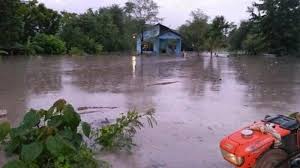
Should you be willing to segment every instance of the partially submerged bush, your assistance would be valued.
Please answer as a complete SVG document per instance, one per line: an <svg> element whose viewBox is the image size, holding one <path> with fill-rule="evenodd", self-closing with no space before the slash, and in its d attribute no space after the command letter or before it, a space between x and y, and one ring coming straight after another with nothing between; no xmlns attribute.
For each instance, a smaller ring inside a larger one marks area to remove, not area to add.
<svg viewBox="0 0 300 168"><path fill-rule="evenodd" d="M39 34L33 38L32 44L33 43L38 46L42 49L41 51L37 51L37 53L42 54L49 54L53 55L60 54L64 54L66 50L65 43L56 36L53 35Z"/></svg>
<svg viewBox="0 0 300 168"><path fill-rule="evenodd" d="M141 129L145 125L139 120L142 118L146 117L150 126L153 127L153 123L157 124L156 123L156 119L152 116L154 115L154 110L152 109L150 110L144 114L139 114L138 112L134 111L129 111L126 115L122 114L122 116L116 120L116 123L105 126L99 129L97 134L96 143L97 143L102 146L104 150L119 150L124 149L128 151L130 151L133 146L136 146L133 142L133 138L137 131L137 129Z"/></svg>
<svg viewBox="0 0 300 168"><path fill-rule="evenodd" d="M99 166L99 162L94 159L92 151L86 144L83 139L86 138L91 140L95 140L95 143L101 145L105 149L125 149L130 150L134 144L132 139L136 132L136 128L142 128L143 124L139 121L142 117L146 117L151 127L153 122L156 122L153 116L154 112L153 110L149 111L145 114L140 114L135 111L128 113L117 119L116 123L104 126L104 127L95 129L94 132L89 124L81 121L80 115L75 111L73 107L64 100L59 100L48 110L36 110L32 109L25 115L23 120L19 126L15 128L11 128L10 124L6 122L0 123L0 140L4 146L6 153L12 156L18 156L13 160L7 162L4 168L86 168L109 167L103 160Z"/></svg>
<svg viewBox="0 0 300 168"><path fill-rule="evenodd" d="M70 55L74 55L79 56L84 55L84 51L81 49L76 47L72 47L69 52Z"/></svg>
<svg viewBox="0 0 300 168"><path fill-rule="evenodd" d="M84 145L83 136L89 136L88 134L80 135L78 128L81 124L86 126L86 123L82 123L79 114L75 112L74 108L63 100L59 100L48 110L30 110L24 117L23 121L18 127L10 129L9 124L4 122L1 126L1 139L4 143L7 154L13 154L18 156L19 159L8 162L3 168L9 168L18 165L17 167L39 167L48 168L52 167L56 168L65 167L76 167L83 164L89 165L90 168L97 168L97 163L89 149ZM85 131L83 132L87 133L89 132Z"/></svg>

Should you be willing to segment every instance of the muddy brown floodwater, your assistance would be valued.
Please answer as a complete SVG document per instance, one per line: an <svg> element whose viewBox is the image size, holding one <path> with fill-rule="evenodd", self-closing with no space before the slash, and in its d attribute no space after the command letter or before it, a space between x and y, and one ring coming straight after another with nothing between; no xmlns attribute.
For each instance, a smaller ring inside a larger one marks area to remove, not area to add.
<svg viewBox="0 0 300 168"><path fill-rule="evenodd" d="M20 57L2 58L0 62L0 109L5 109L8 113L7 118L16 125L24 115L24 109L35 108L47 108L57 99L64 98L76 107L118 107L116 108L95 108L96 112L83 114L83 119L94 123L104 118L113 119L122 112L135 108L141 111L150 108L155 108L158 124L154 129L146 128L136 136L135 140L138 146L134 150L132 154L123 153L106 155L97 157L108 159L116 168L225 168L231 166L222 159L219 150L219 141L222 137L240 127L254 120L260 119L267 114L278 114L290 111L300 111L300 60L291 58L243 57L230 58L218 57L194 57L187 59L171 57L146 57L142 58L133 56L105 56L101 57L38 57L28 58ZM1 158L2 165L5 159Z"/></svg>

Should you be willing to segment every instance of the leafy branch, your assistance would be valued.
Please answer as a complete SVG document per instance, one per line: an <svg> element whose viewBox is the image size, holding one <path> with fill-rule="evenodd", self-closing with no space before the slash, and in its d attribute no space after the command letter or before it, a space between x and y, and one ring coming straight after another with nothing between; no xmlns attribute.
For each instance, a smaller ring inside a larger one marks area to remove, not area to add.
<svg viewBox="0 0 300 168"><path fill-rule="evenodd" d="M144 114L140 114L135 111L128 112L127 115L123 115L115 121L116 123L107 125L94 131L88 123L81 121L81 117L74 109L72 105L68 104L65 100L62 99L55 102L52 107L47 110L42 109L38 110L31 109L29 112L27 112L19 126L15 128L11 128L10 123L6 122L0 123L0 141L8 155L12 156L16 156L15 159L8 162L4 165L4 168L37 168L41 167L46 168L85 168L110 167L108 163L104 161L95 161L93 151L85 144L84 137L91 140L95 140L96 144L101 145L105 149L125 149L130 150L135 145L132 140L137 130L135 129L140 129L144 126L140 119L146 117L149 124L153 128L153 123L157 124L154 115L154 110L150 110Z"/></svg>

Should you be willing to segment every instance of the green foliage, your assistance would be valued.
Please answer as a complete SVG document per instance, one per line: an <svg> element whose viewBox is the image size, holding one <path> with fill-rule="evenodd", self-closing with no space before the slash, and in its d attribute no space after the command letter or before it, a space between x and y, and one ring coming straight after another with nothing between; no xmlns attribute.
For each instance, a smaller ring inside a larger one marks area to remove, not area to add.
<svg viewBox="0 0 300 168"><path fill-rule="evenodd" d="M11 129L10 124L7 122L2 122L4 123L0 123L0 141L3 141L5 138L9 133Z"/></svg>
<svg viewBox="0 0 300 168"><path fill-rule="evenodd" d="M82 125L82 128L83 132L86 137L90 137L91 131L91 127L88 123L84 122L80 125Z"/></svg>
<svg viewBox="0 0 300 168"><path fill-rule="evenodd" d="M78 48L79 47L71 47L71 48L69 52L70 55L75 55L79 56L84 55L84 51L83 50Z"/></svg>
<svg viewBox="0 0 300 168"><path fill-rule="evenodd" d="M162 19L158 17L159 9L159 5L158 7L157 3L152 0L129 0L125 5L125 11L126 11L128 15L135 17L136 19L143 22L143 23L147 23L151 24L156 23L161 21Z"/></svg>
<svg viewBox="0 0 300 168"><path fill-rule="evenodd" d="M10 51L14 49L19 41L22 33L22 19L21 15L19 11L21 4L19 0L2 0L0 4L1 13L0 22L0 49L7 50L5 51Z"/></svg>
<svg viewBox="0 0 300 168"><path fill-rule="evenodd" d="M138 112L134 111L130 111L126 114L128 115L123 115L119 118L116 121L116 123L105 126L99 129L98 132L96 139L96 142L103 147L104 150L115 150L115 149L119 150L124 149L130 151L133 146L136 146L133 142L133 138L137 131L137 129L141 129L144 125L140 120L141 118L146 117L150 126L153 127L153 123L157 124L156 123L156 121L154 117L153 118L154 110L149 110L147 113L143 114L139 114Z"/></svg>
<svg viewBox="0 0 300 168"><path fill-rule="evenodd" d="M36 110L32 109L26 113L22 121L18 127L14 128L10 128L10 124L6 122L0 124L0 140L6 150L7 154L16 156L14 160L7 162L4 166L4 168L84 168L95 168L99 167L104 168L108 168L112 167L105 161L96 161L93 156L92 150L88 147L84 141L84 137L108 150L117 149L125 149L130 150L134 144L132 139L136 132L136 129L141 129L143 125L140 120L145 117L148 121L149 125L153 128L153 122L156 123L154 116L154 110L150 110L144 114L140 114L135 111L129 112L117 119L116 123L107 125L93 130L89 124L81 121L80 116L69 103L62 99L57 101L47 110Z"/></svg>
<svg viewBox="0 0 300 168"><path fill-rule="evenodd" d="M55 35L58 31L60 27L61 16L58 12L48 8L46 8L44 4L39 4L37 0L31 0L33 1L29 1L26 3L22 3L21 8L20 6L20 11L22 18L24 26L23 34L22 39L25 43L28 37L34 37L38 34L46 34L51 35L49 34Z"/></svg>
<svg viewBox="0 0 300 168"><path fill-rule="evenodd" d="M59 100L48 110L31 110L25 115L23 120L19 126L8 131L9 127L7 123L2 123L0 126L0 133L4 136L9 132L8 139L2 138L4 144L7 152L19 156L18 160L6 163L5 167L22 167L26 168L37 167L58 167L56 168L65 167L76 167L80 165L87 168L97 167L97 163L93 158L93 156L90 151L84 144L82 136L78 131L81 120L79 115L74 110L74 108L63 100ZM84 123L85 127L89 127L87 123ZM91 165L87 167L83 165Z"/></svg>
<svg viewBox="0 0 300 168"><path fill-rule="evenodd" d="M231 25L227 22L223 16L216 16L213 20L211 25L210 26L207 36L206 47L209 52L210 50L211 56L215 49L224 48L225 48L226 44L226 38L228 34L228 31L231 27Z"/></svg>
<svg viewBox="0 0 300 168"><path fill-rule="evenodd" d="M199 8L198 10L194 11L191 13L192 19L192 21L187 21L187 23L181 26L179 29L180 34L183 36L183 47L187 50L201 51L205 50L206 36L209 26L207 22L208 22L208 16L203 13Z"/></svg>
<svg viewBox="0 0 300 168"><path fill-rule="evenodd" d="M117 5L113 5L108 7L102 7L97 10L88 9L84 14L78 14L63 12L60 13L48 8L43 4L35 0L24 2L20 0L5 0L0 4L0 8L2 9L0 21L0 49L7 51L10 55L15 53L28 55L43 54L61 54L66 51L70 54L80 55L83 53L99 55L102 51L110 52L113 51L127 51L135 48L135 39L132 38L132 35L141 32L146 23L156 23L162 19L157 18L159 6L152 0L135 0L128 2L124 8ZM63 41L63 42L56 37L57 34Z"/></svg>
<svg viewBox="0 0 300 168"><path fill-rule="evenodd" d="M24 51L26 55L36 55L37 51L41 52L44 50L37 45L31 42L31 38L28 38L27 41L24 46Z"/></svg>
<svg viewBox="0 0 300 168"><path fill-rule="evenodd" d="M2 167L4 168L27 168L26 164L22 161L18 160L13 160L11 161L10 161L6 164Z"/></svg>
<svg viewBox="0 0 300 168"><path fill-rule="evenodd" d="M42 54L52 54L50 55L62 54L66 51L65 44L64 42L57 37L52 35L41 34L37 34L33 39L33 43L41 48L43 50L38 50L37 53Z"/></svg>
<svg viewBox="0 0 300 168"><path fill-rule="evenodd" d="M265 44L266 44L264 50L277 55L281 55L292 54L300 51L299 45L300 43L300 0L260 0L259 2L252 4L254 5L248 9L251 15L251 20L255 25L261 36Z"/></svg>
<svg viewBox="0 0 300 168"><path fill-rule="evenodd" d="M242 48L246 51L247 51L248 54L252 54L256 55L260 53L264 50L265 46L263 39L262 40L261 36L253 34L249 34L245 37L247 38L242 42Z"/></svg>
<svg viewBox="0 0 300 168"><path fill-rule="evenodd" d="M226 44L229 30L233 28L233 24L232 23L228 23L223 16L218 16L214 18L211 24L208 23L208 21L209 17L203 13L199 8L198 10L196 10L191 13L192 19L192 21L187 21L187 23L183 25L179 28L179 31L183 37L183 47L187 50L192 50L200 52L201 51L210 51L212 55L212 53L215 49L224 48L226 47Z"/></svg>
<svg viewBox="0 0 300 168"><path fill-rule="evenodd" d="M252 23L248 21L242 21L239 27L234 28L229 34L229 50L232 51L244 51L245 49L242 44L246 39L247 35L250 34L251 29L252 27Z"/></svg>
<svg viewBox="0 0 300 168"><path fill-rule="evenodd" d="M33 143L25 145L23 145L21 151L21 155L20 157L26 162L32 162L40 156L43 151L43 144L39 142L33 142Z"/></svg>

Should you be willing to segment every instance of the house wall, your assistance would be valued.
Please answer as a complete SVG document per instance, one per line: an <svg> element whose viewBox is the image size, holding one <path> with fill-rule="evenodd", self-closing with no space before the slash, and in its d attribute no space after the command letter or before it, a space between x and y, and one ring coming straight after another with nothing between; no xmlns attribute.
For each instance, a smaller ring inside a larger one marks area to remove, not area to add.
<svg viewBox="0 0 300 168"><path fill-rule="evenodd" d="M141 48L142 50L141 45L141 38L138 38L136 44L137 53L138 55L141 54Z"/></svg>
<svg viewBox="0 0 300 168"><path fill-rule="evenodd" d="M175 49L176 55L180 55L181 53L182 42L181 41L181 37L175 33L171 32L168 32L163 34L159 36L160 31L160 27L158 26L157 26L152 29L147 31L146 31L143 33L145 42L146 41L148 41L153 43L153 52L155 55L159 55L161 47L162 48L166 48L166 41L169 40L176 40L176 51ZM137 39L136 47L137 49L137 54L141 54L142 49L141 46L141 37L140 35Z"/></svg>
<svg viewBox="0 0 300 168"><path fill-rule="evenodd" d="M169 32L164 34L158 37L161 39L181 39L181 37L171 32Z"/></svg>

